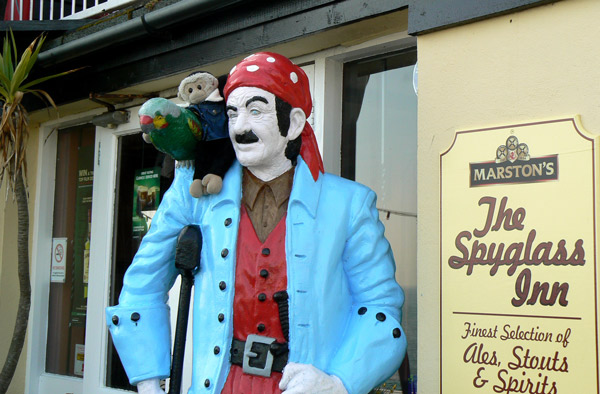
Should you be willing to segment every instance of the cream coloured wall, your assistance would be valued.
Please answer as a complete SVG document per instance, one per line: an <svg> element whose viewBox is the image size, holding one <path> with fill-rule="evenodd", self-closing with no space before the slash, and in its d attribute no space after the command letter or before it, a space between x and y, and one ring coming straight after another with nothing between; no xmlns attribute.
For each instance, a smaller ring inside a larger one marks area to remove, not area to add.
<svg viewBox="0 0 600 394"><path fill-rule="evenodd" d="M450 146L455 131L565 117L580 114L583 125L590 132L600 135L600 59L597 48L600 37L600 25L597 21L600 10L600 3L596 0L566 0L524 11L425 35L418 37L419 75L418 222L419 364L419 393L439 393L439 281L439 211L439 154Z"/></svg>

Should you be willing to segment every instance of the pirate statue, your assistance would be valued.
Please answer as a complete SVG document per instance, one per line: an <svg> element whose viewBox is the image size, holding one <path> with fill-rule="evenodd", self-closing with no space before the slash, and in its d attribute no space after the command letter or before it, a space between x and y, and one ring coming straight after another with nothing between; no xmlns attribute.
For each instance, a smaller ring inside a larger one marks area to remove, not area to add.
<svg viewBox="0 0 600 394"><path fill-rule="evenodd" d="M224 89L230 138L237 157L224 178L220 193L193 198L188 191L193 179L193 168L179 168L125 277L118 305L107 309L107 320L116 346L131 383L142 393L160 394L159 380L169 376L170 358L169 309L166 304L167 293L178 275L173 263L178 234L186 225L198 225L202 233L200 268L195 274L195 288L193 307L193 373L190 394L218 393L255 394L275 393L294 394L303 393L364 394L383 382L398 369L405 354L406 340L400 323L403 292L395 280L395 263L378 216L375 193L365 186L324 172L313 130L307 120L312 108L308 79L303 70L281 55L265 52L249 56L232 69Z"/></svg>

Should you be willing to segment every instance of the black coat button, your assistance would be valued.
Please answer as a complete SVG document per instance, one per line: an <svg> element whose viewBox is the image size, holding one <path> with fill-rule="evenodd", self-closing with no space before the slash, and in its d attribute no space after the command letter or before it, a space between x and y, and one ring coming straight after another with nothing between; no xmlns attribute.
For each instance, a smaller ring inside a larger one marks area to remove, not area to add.
<svg viewBox="0 0 600 394"><path fill-rule="evenodd" d="M113 315L112 317L112 321L114 325L118 325L119 321L119 319L117 315Z"/></svg>
<svg viewBox="0 0 600 394"><path fill-rule="evenodd" d="M226 283L223 281L222 280L219 284L220 291L221 290L225 290L226 288Z"/></svg>
<svg viewBox="0 0 600 394"><path fill-rule="evenodd" d="M268 277L269 273L266 269L262 269L260 272L260 276L264 278Z"/></svg>
<svg viewBox="0 0 600 394"><path fill-rule="evenodd" d="M376 318L377 320L382 322L386 320L386 315L383 313L380 312L376 314Z"/></svg>
<svg viewBox="0 0 600 394"><path fill-rule="evenodd" d="M358 313L359 315L363 315L367 312L367 308L365 307L361 307L360 309L359 307Z"/></svg>
<svg viewBox="0 0 600 394"><path fill-rule="evenodd" d="M262 255L265 256L269 256L270 254L270 249L268 248L264 248L262 251Z"/></svg>
<svg viewBox="0 0 600 394"><path fill-rule="evenodd" d="M228 219L225 219L224 224L227 228L228 227L231 225L232 221L232 219L231 218L227 218Z"/></svg>
<svg viewBox="0 0 600 394"><path fill-rule="evenodd" d="M258 324L257 329L260 333L261 332L265 331L266 328L264 324L263 323L259 323L261 324Z"/></svg>
<svg viewBox="0 0 600 394"><path fill-rule="evenodd" d="M224 320L224 315L223 313L219 313L218 316L218 320L219 322L223 322Z"/></svg>
<svg viewBox="0 0 600 394"><path fill-rule="evenodd" d="M210 386L210 380L208 379L206 379L204 383L205 387L209 388L208 387Z"/></svg>
<svg viewBox="0 0 600 394"><path fill-rule="evenodd" d="M393 331L393 337L395 338L399 338L401 336L401 332L400 328L394 328Z"/></svg>
<svg viewBox="0 0 600 394"><path fill-rule="evenodd" d="M215 346L214 349L214 354L217 355L220 353L220 348L219 346Z"/></svg>
<svg viewBox="0 0 600 394"><path fill-rule="evenodd" d="M224 258L226 258L227 257L229 252L227 248L224 248L221 252L221 256Z"/></svg>
<svg viewBox="0 0 600 394"><path fill-rule="evenodd" d="M140 317L140 314L136 312L133 312L131 316L131 320L135 322L139 321Z"/></svg>
<svg viewBox="0 0 600 394"><path fill-rule="evenodd" d="M265 293L260 293L258 296L258 300L262 302L266 300L266 298L267 298Z"/></svg>

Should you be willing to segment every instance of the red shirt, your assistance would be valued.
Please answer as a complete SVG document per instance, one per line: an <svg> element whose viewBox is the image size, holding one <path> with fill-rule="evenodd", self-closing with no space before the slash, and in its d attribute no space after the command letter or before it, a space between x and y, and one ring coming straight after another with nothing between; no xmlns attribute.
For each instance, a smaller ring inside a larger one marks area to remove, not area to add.
<svg viewBox="0 0 600 394"><path fill-rule="evenodd" d="M233 337L244 342L249 334L255 334L275 338L277 342L282 343L286 342L283 335L277 303L273 299L274 293L287 289L287 280L285 248L285 214L263 243L259 240L245 207L242 205L240 224L237 243L237 251L234 308L233 319ZM242 366L232 365L222 393L227 394L260 394L281 393L278 387L282 374L274 371L269 378L247 374L243 373Z"/></svg>

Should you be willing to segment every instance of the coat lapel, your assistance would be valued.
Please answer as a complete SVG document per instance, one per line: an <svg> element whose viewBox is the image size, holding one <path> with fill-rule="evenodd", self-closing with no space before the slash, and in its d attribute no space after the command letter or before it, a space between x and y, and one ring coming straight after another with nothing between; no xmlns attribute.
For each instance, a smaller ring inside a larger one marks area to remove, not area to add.
<svg viewBox="0 0 600 394"><path fill-rule="evenodd" d="M289 203L286 224L286 250L289 300L290 304L290 361L301 362L306 362L312 358L314 350L311 346L316 327L312 327L311 310L314 306L310 300L313 299L311 281L315 264L319 264L317 253L318 237L316 223L323 175L320 175L317 181L314 180L306 164L299 158Z"/></svg>

